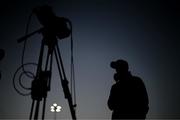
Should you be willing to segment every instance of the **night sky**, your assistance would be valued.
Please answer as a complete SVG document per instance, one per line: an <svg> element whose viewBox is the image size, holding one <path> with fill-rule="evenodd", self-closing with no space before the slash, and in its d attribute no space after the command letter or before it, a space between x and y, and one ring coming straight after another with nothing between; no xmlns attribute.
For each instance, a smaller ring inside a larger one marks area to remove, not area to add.
<svg viewBox="0 0 180 120"><path fill-rule="evenodd" d="M179 5L176 0L163 1L163 0L103 0L17 0L1 1L0 8L0 48L5 50L5 57L0 63L0 69L2 76L0 83L0 119L7 118L29 118L31 103L31 96L25 97L21 96L14 90L12 82L13 75L18 67L21 65L21 59L23 44L18 44L16 40L24 35L27 21L32 9L39 5L47 4L52 6L54 13L60 17L66 17L72 22L73 28L74 50L75 71L77 100L77 119L107 119L111 118L111 112L107 106L107 102L111 86L114 84L113 78L114 70L110 68L110 62L119 59L124 59L128 61L131 73L142 78L146 86L149 97L149 107L148 118L180 118L180 93L179 95L180 87L179 71L180 65L180 20ZM55 60L53 66L52 85L51 91L48 93L46 109L46 118L53 118L54 114L50 112L50 106L55 102L62 107L62 112L57 114L57 118L71 118L67 102L64 98L62 87L59 78L58 71ZM42 38L41 34L36 34L28 39L27 48L25 55L25 62L37 62L40 48L40 43ZM70 76L70 37L57 42L61 50L65 68L69 80ZM34 14L30 24L29 33L41 27L41 25ZM25 76L23 82L26 86L30 86L32 80L28 79ZM35 73L35 67L31 66L30 70Z"/></svg>

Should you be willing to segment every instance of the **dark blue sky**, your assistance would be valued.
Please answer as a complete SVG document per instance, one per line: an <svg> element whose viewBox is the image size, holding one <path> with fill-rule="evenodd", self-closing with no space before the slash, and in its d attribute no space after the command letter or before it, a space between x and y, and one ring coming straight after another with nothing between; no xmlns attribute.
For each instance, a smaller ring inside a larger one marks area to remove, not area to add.
<svg viewBox="0 0 180 120"><path fill-rule="evenodd" d="M180 118L180 107L179 103L180 99L179 73L180 63L180 44L179 39L180 27L180 23L179 5L176 0L163 1L159 0L144 1L140 0L85 0L54 0L50 1L44 0L31 0L27 1L19 0L14 1L10 0L6 0L1 3L0 8L1 13L0 26L0 47L6 51L6 55L0 64L0 69L2 73L2 78L0 81L0 118L28 118L31 102L30 96L24 97L17 94L13 88L12 81L13 74L20 65L22 44L18 44L16 40L20 37L24 35L27 19L32 9L38 5L49 4L53 9L57 16L61 16L69 18L73 25L73 29L75 60L76 86L77 92L77 118L100 118L102 119L111 117L111 112L107 107L107 101L111 85L114 83L113 76L114 71L109 67L110 62L119 58L126 59L129 63L132 74L139 76L143 79L148 91L150 103L150 109L148 114L148 118ZM63 94L57 70L56 63L53 66L52 88L48 95L46 118L53 118L53 114L50 111L49 107L55 102L61 105L63 108L62 112L58 114L58 118L70 118L69 108ZM29 39L26 54L25 61L29 62L32 61L37 62L41 38L43 38L38 34ZM70 39L68 38L59 42L68 78L69 78L70 50ZM41 26L34 15L30 25L30 31L34 31ZM30 85L31 81L25 79L24 83Z"/></svg>

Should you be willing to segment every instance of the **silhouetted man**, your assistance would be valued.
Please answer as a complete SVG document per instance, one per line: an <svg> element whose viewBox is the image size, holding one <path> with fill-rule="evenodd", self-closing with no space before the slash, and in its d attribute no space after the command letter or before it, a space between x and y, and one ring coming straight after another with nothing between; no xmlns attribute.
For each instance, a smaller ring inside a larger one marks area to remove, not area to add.
<svg viewBox="0 0 180 120"><path fill-rule="evenodd" d="M116 82L112 87L110 93L110 95L108 101L108 105L109 109L113 111L112 115L112 119L145 119L146 117L146 115L149 109L148 104L149 103L148 98L147 92L145 86L143 82L139 77L133 76L131 74L128 69L129 69L128 64L126 61L122 60L118 60L114 62L111 62L111 67L116 70L116 73L114 75L114 79Z"/></svg>

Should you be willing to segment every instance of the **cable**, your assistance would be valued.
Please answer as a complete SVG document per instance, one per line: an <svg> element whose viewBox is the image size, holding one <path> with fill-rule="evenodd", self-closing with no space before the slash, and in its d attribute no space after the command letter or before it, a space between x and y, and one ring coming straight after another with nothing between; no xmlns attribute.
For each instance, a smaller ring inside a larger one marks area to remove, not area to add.
<svg viewBox="0 0 180 120"><path fill-rule="evenodd" d="M22 88L27 90L31 90L31 88L29 87L25 87L22 82L22 78L25 73L23 72L22 72L19 77L19 83ZM28 74L32 74L33 76L33 73L32 72L28 72Z"/></svg>
<svg viewBox="0 0 180 120"><path fill-rule="evenodd" d="M24 93L18 89L15 83L15 78L17 77L17 73L22 69L22 72L20 74L19 79L18 77L19 81L18 80L20 87L26 90L31 90L31 88L25 87L22 82L22 76L25 75L29 78L32 79L36 78L35 77L35 74L29 71L25 70L25 66L32 65L37 66L37 64L35 63L24 63L25 49L26 51L27 37L24 41L21 60L21 65L16 71L14 74L13 79L13 84L14 88L18 94L23 95L21 96L26 96L31 94L29 93ZM29 35L28 34L29 27L30 23L33 13L32 11L28 18L28 20L26 26L25 36Z"/></svg>
<svg viewBox="0 0 180 120"><path fill-rule="evenodd" d="M25 50L26 50L27 38L24 40L24 43L22 53L21 63L22 65L22 69L26 76L30 78L32 78L36 75L30 74L29 73L29 72L25 70L24 65L23 67L24 62ZM27 24L26 25L25 36L29 35L28 34L29 27L30 23L33 13L32 11L28 18ZM32 75L34 76L31 76Z"/></svg>
<svg viewBox="0 0 180 120"><path fill-rule="evenodd" d="M21 69L23 69L24 66L31 65L38 65L34 63L27 63L22 65L16 70L15 74L14 72L13 81L13 86L17 93L23 96L31 95L29 94L31 93L23 93L16 87L15 80L18 73ZM31 88L24 87L24 86L21 81L22 75L26 73L25 72L21 72L20 76L19 77L19 83L21 87L27 90L30 90ZM34 73L30 72L28 73L32 74ZM34 77L33 76L33 78L34 78Z"/></svg>

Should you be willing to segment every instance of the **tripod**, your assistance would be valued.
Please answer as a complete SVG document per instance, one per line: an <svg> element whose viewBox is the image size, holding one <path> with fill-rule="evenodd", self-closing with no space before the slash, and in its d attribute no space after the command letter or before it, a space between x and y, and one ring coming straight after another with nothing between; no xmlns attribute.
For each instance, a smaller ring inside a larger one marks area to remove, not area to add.
<svg viewBox="0 0 180 120"><path fill-rule="evenodd" d="M32 102L30 114L29 119L31 120L34 114L34 119L37 120L38 118L40 103L42 101L43 101L42 112L42 120L44 120L45 115L46 101L47 96L47 92L50 91L51 79L52 71L53 55L55 55L55 57L57 64L58 69L61 82L65 98L66 100L67 98L71 114L73 120L76 120L75 107L75 105L73 105L72 95L71 94L68 85L68 81L65 73L62 59L59 47L57 43L57 39L56 36L50 33L50 34L45 33L44 35L42 31L43 37L41 44L40 52L37 69L35 78L32 82L31 93ZM45 46L49 47L48 48L46 59L45 58L44 71L43 68L43 58Z"/></svg>

